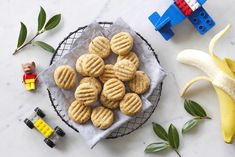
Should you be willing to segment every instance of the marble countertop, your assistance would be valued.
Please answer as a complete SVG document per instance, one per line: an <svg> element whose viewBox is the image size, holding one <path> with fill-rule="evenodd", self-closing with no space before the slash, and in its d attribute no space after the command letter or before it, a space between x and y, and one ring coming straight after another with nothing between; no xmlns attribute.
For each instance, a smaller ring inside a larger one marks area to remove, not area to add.
<svg viewBox="0 0 235 157"><path fill-rule="evenodd" d="M183 100L179 95L179 91L185 83L195 76L203 75L202 73L190 67L177 63L176 58L177 54L182 50L188 48L193 48L202 50L207 52L210 39L220 30L224 28L228 23L235 25L233 14L235 14L235 7L234 0L218 1L220 0L208 0L204 7L217 23L215 27L204 36L200 36L194 29L190 22L186 20L174 29L175 35L173 40L166 42L154 29L147 18L150 14L156 10L162 14L172 2L171 0L92 0L87 1L77 0L64 1L62 0L43 0L39 1L23 0L0 0L0 36L1 40L0 45L0 72L1 70L0 91L1 95L0 102L1 106L0 113L0 156L22 156L27 157L32 156L36 157L45 156L83 156L92 157L111 156L115 157L142 156L159 156L176 157L175 153L170 151L166 151L156 154L144 154L144 149L148 144L159 140L154 134L152 130L151 122L158 122L167 128L171 122L180 130L185 122L191 118L185 111L183 107ZM22 63L33 60L36 62L38 73L48 67L52 54L47 53L36 47L29 47L25 49L16 56L11 55L15 47L19 29L19 22L22 21L28 26L29 36L32 36L37 27L37 18L40 5L44 7L48 14L48 17L56 13L62 13L62 22L59 27L52 31L44 34L39 38L47 42L56 47L61 40L71 32L75 30L79 27L90 23L95 20L100 21L113 21L119 17L123 18L132 28L143 35L151 44L156 51L159 57L162 66L166 71L168 75L164 82L161 99L156 110L149 120L139 129L127 136L121 138L110 140L105 140L99 143L94 149L90 150L79 134L75 132L64 124L56 114L50 104L47 91L41 87L35 92L31 93L26 91L21 81L23 73L21 67ZM201 103L213 120L204 121L197 129L182 137L180 134L181 142L179 151L183 157L202 157L206 156L221 157L231 157L235 152L235 144L228 145L223 142L220 125L220 113L218 101L213 89L208 83L202 82L193 87L188 97ZM24 119L37 105L46 112L47 116L46 120L51 124L59 125L66 131L67 135L55 149L51 149L44 144L43 139L36 131L32 131L27 128L23 122ZM235 27L219 42L215 49L221 57L228 56L235 58L234 47L235 49Z"/></svg>

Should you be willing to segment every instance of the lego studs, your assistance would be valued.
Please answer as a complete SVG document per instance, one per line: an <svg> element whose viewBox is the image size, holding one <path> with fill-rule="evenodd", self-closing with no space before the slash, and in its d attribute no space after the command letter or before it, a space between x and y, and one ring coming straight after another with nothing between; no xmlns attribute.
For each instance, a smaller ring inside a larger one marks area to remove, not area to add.
<svg viewBox="0 0 235 157"><path fill-rule="evenodd" d="M36 89L36 85L37 75L35 72L36 66L35 62L30 62L28 63L22 64L22 66L24 73L23 78L23 82L25 85L26 90L31 91Z"/></svg>

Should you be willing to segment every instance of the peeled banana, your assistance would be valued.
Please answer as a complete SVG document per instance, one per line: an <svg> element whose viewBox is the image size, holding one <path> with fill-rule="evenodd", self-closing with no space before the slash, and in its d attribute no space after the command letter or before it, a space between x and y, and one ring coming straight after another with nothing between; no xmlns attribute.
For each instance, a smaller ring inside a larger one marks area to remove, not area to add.
<svg viewBox="0 0 235 157"><path fill-rule="evenodd" d="M177 61L181 62L181 63L189 65L194 66L203 71L208 76L200 76L193 79L188 83L187 83L182 92L180 96L184 96L187 91L192 84L200 80L206 80L212 84L217 94L219 100L221 112L221 124L224 140L227 143L232 143L235 136L235 72L235 62L231 59L227 58L223 60L218 57L214 52L214 47L216 43L229 29L232 25L229 25L220 32L214 36L209 45L209 54L205 52L197 50L189 49L183 51L179 53L177 57Z"/></svg>

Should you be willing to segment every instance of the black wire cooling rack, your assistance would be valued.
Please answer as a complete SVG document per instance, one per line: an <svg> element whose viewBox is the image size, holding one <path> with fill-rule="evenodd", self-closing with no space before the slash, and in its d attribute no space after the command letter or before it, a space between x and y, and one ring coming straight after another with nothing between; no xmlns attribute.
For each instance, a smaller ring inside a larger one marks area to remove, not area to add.
<svg viewBox="0 0 235 157"><path fill-rule="evenodd" d="M160 99L162 87L162 82L158 87L154 89L153 94L152 92L151 96L147 99L154 105L144 112L140 114L139 114L131 120L112 132L107 138L107 139L111 139L127 135L136 130L144 124L150 117L156 108L158 103ZM70 49L75 41L81 34L87 26L82 26L84 27L80 27L75 31L70 33L64 40L60 42L50 62L50 65L54 63L57 60L64 55L69 52ZM69 119L67 116L55 101L56 99L51 94L49 90L48 89L49 96L51 103L57 114L61 119L64 122L71 128L77 132L80 132L75 128L69 123ZM142 37L139 33L136 33L144 42L148 48L148 50L152 52L154 55L157 61L159 62L158 58L154 50L151 46L147 41L147 40ZM99 23L103 28L107 28L111 26L113 22L99 22Z"/></svg>

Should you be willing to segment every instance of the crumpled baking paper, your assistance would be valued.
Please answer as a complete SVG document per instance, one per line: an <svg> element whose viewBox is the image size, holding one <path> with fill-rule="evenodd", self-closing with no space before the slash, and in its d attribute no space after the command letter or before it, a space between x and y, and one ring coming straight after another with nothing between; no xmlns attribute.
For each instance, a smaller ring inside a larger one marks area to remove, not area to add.
<svg viewBox="0 0 235 157"><path fill-rule="evenodd" d="M151 94L156 87L161 83L165 76L165 73L158 63L154 55L148 48L146 44L122 19L118 19L113 25L105 29L97 23L93 23L88 26L81 35L74 43L70 51L58 60L42 73L39 78L43 83L50 91L56 102L60 107L63 112L68 116L67 113L68 108L75 99L74 94L76 87L71 90L64 90L57 87L55 83L53 75L56 68L61 65L69 65L75 69L76 60L83 54L88 53L88 46L92 39L98 36L102 35L110 39L114 34L125 31L130 33L134 39L134 43L133 50L138 56L140 60L140 65L139 69L143 71L148 75L151 80L150 89L143 95L141 97L143 104L142 112L148 109L152 105L147 99ZM90 121L85 124L81 125L74 122L70 120L69 123L80 132L81 135L92 149L99 141L105 138L113 131L119 127L133 118L125 115L121 113L119 109L114 110L115 118L113 125L106 130L102 130L94 127ZM115 64L117 56L113 52L105 61L105 63L110 63ZM82 77L78 74L77 86ZM100 103L97 102L94 106Z"/></svg>

